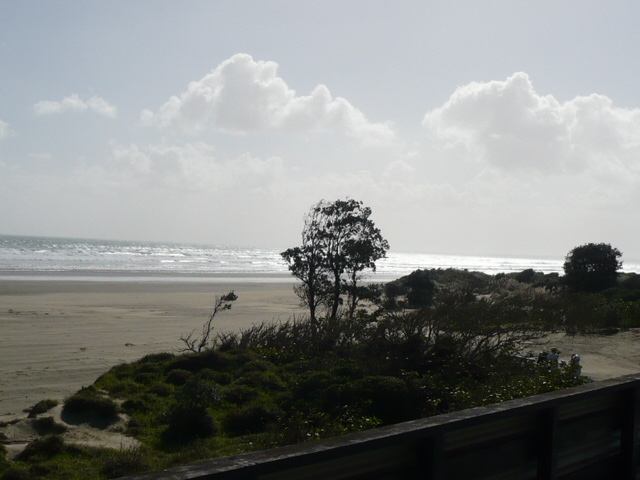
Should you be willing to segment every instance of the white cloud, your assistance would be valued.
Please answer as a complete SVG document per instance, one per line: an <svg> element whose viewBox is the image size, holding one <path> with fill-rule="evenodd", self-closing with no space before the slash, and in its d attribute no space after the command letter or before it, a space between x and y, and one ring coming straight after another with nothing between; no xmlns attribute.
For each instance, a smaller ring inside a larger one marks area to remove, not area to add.
<svg viewBox="0 0 640 480"><path fill-rule="evenodd" d="M147 186L176 188L183 190L217 192L233 189L257 193L267 191L285 175L281 159L275 157L264 160L246 154L232 160L222 161L216 158L214 148L204 143L197 142L183 145L150 145L142 148L134 144L127 146L112 144L113 158L117 165L117 171L124 181L144 182Z"/></svg>
<svg viewBox="0 0 640 480"><path fill-rule="evenodd" d="M0 121L0 141L1 141L13 135L14 133L11 128L9 124L1 120Z"/></svg>
<svg viewBox="0 0 640 480"><path fill-rule="evenodd" d="M237 54L222 63L201 79L190 83L186 91L177 96L173 96L155 113L145 109L141 115L142 123L192 133L198 133L209 128L238 133L265 131L305 132L340 130L366 143L387 145L395 142L396 138L392 129L386 124L369 122L363 113L343 98L334 98L326 86L320 84L307 96L298 96L277 73L278 64L268 61L256 61L248 54Z"/></svg>
<svg viewBox="0 0 640 480"><path fill-rule="evenodd" d="M601 95L580 96L562 103L550 95L542 96L535 91L527 74L520 72L513 75L505 81L475 82L458 88L443 106L426 114L422 124L437 137L451 144L464 144L470 153L487 164L504 171L530 171L564 173L590 172L622 178L630 173L637 175L640 171L637 159L640 154L640 109L627 109L615 107L610 99Z"/></svg>
<svg viewBox="0 0 640 480"><path fill-rule="evenodd" d="M95 96L93 96L85 100L75 93L59 101L50 101L46 100L38 102L34 106L35 114L39 116L55 114L59 114L70 111L78 112L91 111L100 115L112 118L116 118L117 109L103 98Z"/></svg>

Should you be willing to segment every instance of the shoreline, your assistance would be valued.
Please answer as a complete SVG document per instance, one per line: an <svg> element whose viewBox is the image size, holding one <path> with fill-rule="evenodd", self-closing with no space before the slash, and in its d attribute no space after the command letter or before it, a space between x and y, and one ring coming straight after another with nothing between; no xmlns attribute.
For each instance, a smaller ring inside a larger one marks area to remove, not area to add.
<svg viewBox="0 0 640 480"><path fill-rule="evenodd" d="M155 280L133 275L122 281L116 276L93 276L89 280L72 275L52 281L50 277L41 280L39 274L16 275L12 280L0 279L0 349L2 356L0 367L0 422L23 414L22 410L46 398L62 400L82 387L92 384L100 375L119 363L134 361L148 354L168 351L177 353L183 346L179 338L193 331L197 333L208 318L216 296L234 290L238 297L231 310L221 312L215 320L215 331L238 331L264 321L285 320L306 313L294 292L292 279L276 281L254 278L249 282L243 277L198 278L191 281L190 277L170 278L162 276Z"/></svg>
<svg viewBox="0 0 640 480"><path fill-rule="evenodd" d="M177 283L188 282L225 283L230 281L244 283L294 283L290 273L254 273L250 274L233 272L223 273L183 272L149 271L107 270L44 270L40 271L28 270L6 270L0 272L0 282L9 281L72 281L133 282L173 282Z"/></svg>

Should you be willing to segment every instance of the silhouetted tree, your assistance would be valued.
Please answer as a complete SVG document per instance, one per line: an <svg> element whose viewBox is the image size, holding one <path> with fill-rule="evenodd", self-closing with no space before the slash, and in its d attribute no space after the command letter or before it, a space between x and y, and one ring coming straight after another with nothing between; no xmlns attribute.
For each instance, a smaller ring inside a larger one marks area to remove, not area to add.
<svg viewBox="0 0 640 480"><path fill-rule="evenodd" d="M408 291L406 297L407 302L410 307L414 307L421 308L429 305L432 303L435 289L435 284L431 279L427 270L421 270L419 269L414 271L407 277L406 284Z"/></svg>
<svg viewBox="0 0 640 480"><path fill-rule="evenodd" d="M522 271L516 274L514 278L519 282L522 283L533 283L535 276L535 271L531 268Z"/></svg>
<svg viewBox="0 0 640 480"><path fill-rule="evenodd" d="M565 282L570 288L580 292L597 292L616 285L617 277L617 272L622 266L622 262L618 260L622 255L620 251L608 244L602 243L596 244L590 243L575 248L569 252L564 262Z"/></svg>
<svg viewBox="0 0 640 480"><path fill-rule="evenodd" d="M346 294L350 316L354 312L365 291L359 284L362 272L367 269L375 270L377 260L384 258L389 247L388 243L370 218L371 210L359 201L348 199L331 202L321 201L312 207L305 220L305 224L302 234L302 246L291 248L281 253L293 275L303 282L296 290L304 305L309 306L311 319L315 321L319 307L324 305L331 319L336 320L339 307L343 301L342 296Z"/></svg>

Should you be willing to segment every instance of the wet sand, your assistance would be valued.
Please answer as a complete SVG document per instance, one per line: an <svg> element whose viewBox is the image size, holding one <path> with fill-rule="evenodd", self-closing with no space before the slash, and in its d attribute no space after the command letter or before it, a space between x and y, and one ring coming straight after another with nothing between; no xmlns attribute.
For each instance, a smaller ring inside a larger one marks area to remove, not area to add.
<svg viewBox="0 0 640 480"><path fill-rule="evenodd" d="M0 421L10 418L40 400L50 398L61 400L83 386L92 384L97 377L116 364L132 361L152 352L176 352L184 346L179 337L194 330L198 333L209 315L216 296L234 290L239 297L232 309L219 314L215 321L215 328L220 331L239 330L263 321L282 320L304 313L292 289L293 282L250 281L231 277L211 281L200 279L128 279L124 281L113 278L92 281L73 279L47 279L25 276L18 279L0 280Z"/></svg>

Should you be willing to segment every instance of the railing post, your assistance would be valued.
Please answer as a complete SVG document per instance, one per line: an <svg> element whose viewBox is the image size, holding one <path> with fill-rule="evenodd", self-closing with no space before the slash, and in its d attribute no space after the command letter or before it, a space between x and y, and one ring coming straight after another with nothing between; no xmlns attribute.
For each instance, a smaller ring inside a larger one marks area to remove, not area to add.
<svg viewBox="0 0 640 480"><path fill-rule="evenodd" d="M639 397L638 392L638 385L634 382L628 389L623 392L622 399L620 424L621 430L620 463L620 479L636 479L636 470L638 442L638 419L639 421L638 406Z"/></svg>
<svg viewBox="0 0 640 480"><path fill-rule="evenodd" d="M540 424L538 432L539 438L538 461L538 472L537 476L538 480L555 480L557 475L556 468L557 462L557 458L558 418L557 407L552 406L540 412Z"/></svg>
<svg viewBox="0 0 640 480"><path fill-rule="evenodd" d="M443 434L438 434L431 436L425 457L425 464L422 470L424 473L424 478L430 480L443 480L443 445L444 443Z"/></svg>

